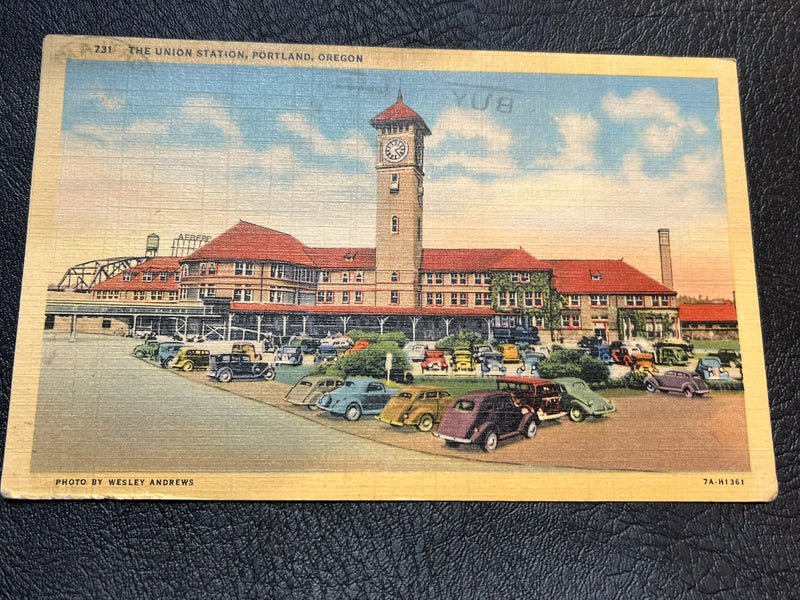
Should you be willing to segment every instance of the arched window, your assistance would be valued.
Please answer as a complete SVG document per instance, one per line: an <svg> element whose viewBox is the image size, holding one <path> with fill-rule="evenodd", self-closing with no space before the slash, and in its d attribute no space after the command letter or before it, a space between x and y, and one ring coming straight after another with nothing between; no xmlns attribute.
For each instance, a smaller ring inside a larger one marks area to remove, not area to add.
<svg viewBox="0 0 800 600"><path fill-rule="evenodd" d="M395 234L399 232L399 220L397 216L398 215L393 215L391 219L391 231L394 235Z"/></svg>
<svg viewBox="0 0 800 600"><path fill-rule="evenodd" d="M397 271L393 271L391 274L391 282L398 282L398 280L399 280Z"/></svg>

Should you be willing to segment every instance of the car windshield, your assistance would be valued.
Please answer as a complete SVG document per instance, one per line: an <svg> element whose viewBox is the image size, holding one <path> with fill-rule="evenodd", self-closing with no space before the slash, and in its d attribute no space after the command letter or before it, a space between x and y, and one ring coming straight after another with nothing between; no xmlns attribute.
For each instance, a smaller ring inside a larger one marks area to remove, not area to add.
<svg viewBox="0 0 800 600"><path fill-rule="evenodd" d="M307 381L302 381L298 384L301 386L312 387L312 383Z"/></svg>
<svg viewBox="0 0 800 600"><path fill-rule="evenodd" d="M402 392L396 395L399 398L407 399L411 399L412 397L412 395L410 393L406 392Z"/></svg>
<svg viewBox="0 0 800 600"><path fill-rule="evenodd" d="M346 381L344 385L347 387L353 386L356 384L352 381Z"/></svg>
<svg viewBox="0 0 800 600"><path fill-rule="evenodd" d="M293 346L284 346L281 350L282 353L295 353L297 349L297 347Z"/></svg>
<svg viewBox="0 0 800 600"><path fill-rule="evenodd" d="M473 411L475 407L475 402L471 400L467 399L463 399L456 402L454 409L460 412L468 413Z"/></svg>
<svg viewBox="0 0 800 600"><path fill-rule="evenodd" d="M583 390L588 389L588 387L585 382L581 381L575 381L577 382L573 382L572 387L573 389L578 390Z"/></svg>

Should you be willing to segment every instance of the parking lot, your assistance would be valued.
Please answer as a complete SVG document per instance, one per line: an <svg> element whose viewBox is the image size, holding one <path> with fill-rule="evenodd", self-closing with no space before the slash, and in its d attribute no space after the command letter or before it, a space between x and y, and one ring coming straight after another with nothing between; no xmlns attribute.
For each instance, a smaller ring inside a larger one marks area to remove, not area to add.
<svg viewBox="0 0 800 600"><path fill-rule="evenodd" d="M631 470L656 472L721 470L744 471L749 469L743 394L715 392L709 398L685 398L679 395L613 390L604 393L617 405L617 413L575 424L565 418L543 423L533 441L521 438L503 443L491 454L474 447L447 448L439 439L411 428L395 428L369 417L353 422L286 403L283 398L291 383L307 371L307 367L280 367L278 381L216 383L203 372L186 373L161 369L157 364L130 356L135 340L84 336L70 344L64 336L51 335L45 342L33 465L35 471L70 467L75 470L120 469L124 468L217 471L274 471L363 470L572 469Z"/></svg>

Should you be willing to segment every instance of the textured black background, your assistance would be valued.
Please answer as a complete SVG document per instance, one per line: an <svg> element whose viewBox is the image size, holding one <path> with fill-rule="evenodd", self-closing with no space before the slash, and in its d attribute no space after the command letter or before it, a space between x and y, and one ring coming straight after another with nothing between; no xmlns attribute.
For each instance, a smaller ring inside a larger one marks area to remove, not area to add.
<svg viewBox="0 0 800 600"><path fill-rule="evenodd" d="M196 7L180 0L153 3L40 1L35 4L4 1L0 6L0 323L0 434L4 440L26 227L42 38L48 33L359 45L687 56L732 57L738 60L752 219L780 493L777 501L766 505L700 504L312 503L0 502L0 596L5 597L440 597L444 598L753 597L797 597L798 571L798 393L796 389L800 306L797 222L799 108L798 51L800 8L791 2L673 1L428 2L241 2L218 2Z"/></svg>

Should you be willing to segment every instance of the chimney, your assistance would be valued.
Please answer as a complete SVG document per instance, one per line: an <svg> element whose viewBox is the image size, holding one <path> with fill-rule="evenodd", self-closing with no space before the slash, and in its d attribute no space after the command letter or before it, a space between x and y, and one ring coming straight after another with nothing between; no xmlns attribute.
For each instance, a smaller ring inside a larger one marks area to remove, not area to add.
<svg viewBox="0 0 800 600"><path fill-rule="evenodd" d="M670 243L670 234L669 229L661 228L663 229L658 229L660 258L661 266L661 275L662 283L668 288L673 289L673 278Z"/></svg>

